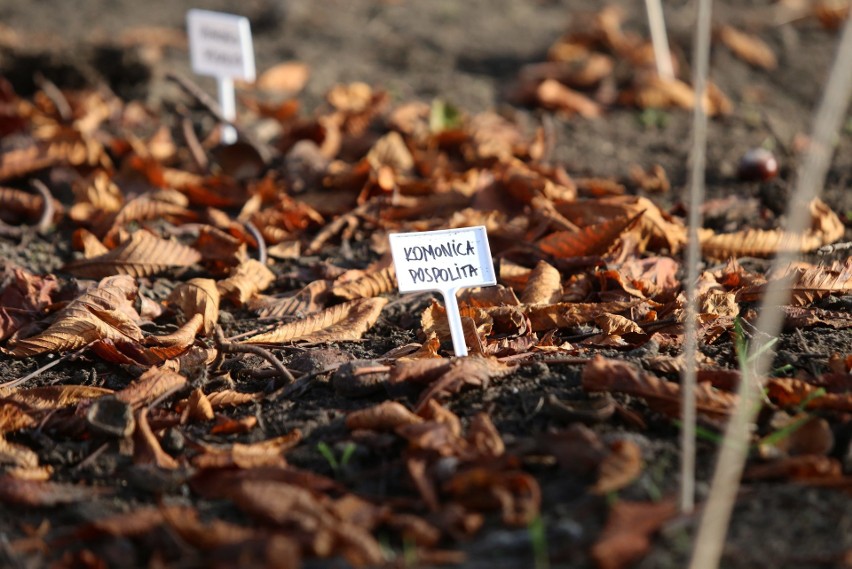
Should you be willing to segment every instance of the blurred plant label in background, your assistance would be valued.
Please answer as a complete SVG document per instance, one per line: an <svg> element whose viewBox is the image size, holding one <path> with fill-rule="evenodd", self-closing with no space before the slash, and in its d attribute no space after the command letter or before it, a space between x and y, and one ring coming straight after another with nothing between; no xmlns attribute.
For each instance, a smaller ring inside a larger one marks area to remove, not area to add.
<svg viewBox="0 0 852 569"><path fill-rule="evenodd" d="M236 118L236 107L233 80L238 79L250 82L254 82L256 73L250 25L248 19L241 16L192 8L187 14L187 29L192 69L195 73L217 77L219 101L224 117L232 121ZM223 125L221 141L227 145L236 141L236 132L231 126Z"/></svg>
<svg viewBox="0 0 852 569"><path fill-rule="evenodd" d="M456 297L458 289L471 287L496 285L496 279L485 226L476 226L464 228L421 232L389 234L389 238L400 293L435 290L443 293L456 356L468 355Z"/></svg>

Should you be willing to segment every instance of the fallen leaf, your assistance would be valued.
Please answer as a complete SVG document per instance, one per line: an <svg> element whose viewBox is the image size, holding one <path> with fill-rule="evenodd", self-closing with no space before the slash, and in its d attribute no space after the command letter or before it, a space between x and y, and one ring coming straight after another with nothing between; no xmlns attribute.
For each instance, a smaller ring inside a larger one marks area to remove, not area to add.
<svg viewBox="0 0 852 569"><path fill-rule="evenodd" d="M196 250L174 241L162 239L143 229L132 234L130 238L105 254L93 258L77 260L67 264L63 269L77 276L92 278L100 278L113 275L129 275L135 277L142 277L160 273L173 268L188 267L199 261L202 257Z"/></svg>
<svg viewBox="0 0 852 569"><path fill-rule="evenodd" d="M175 306L181 310L184 320L189 319L199 313L202 317L201 327L204 335L209 336L218 322L220 295L219 291L214 280L208 279L196 278L180 284L173 290L168 299L168 303Z"/></svg>
<svg viewBox="0 0 852 569"><path fill-rule="evenodd" d="M266 289L274 281L275 275L265 265L254 259L250 259L239 265L228 278L221 281L217 284L221 296L227 298L237 306L242 306L254 295Z"/></svg>
<svg viewBox="0 0 852 569"><path fill-rule="evenodd" d="M385 430L393 431L400 426L422 422L422 419L410 411L400 403L393 401L387 401L371 407L355 411L346 416L346 425L350 430L363 429L380 431Z"/></svg>
<svg viewBox="0 0 852 569"><path fill-rule="evenodd" d="M717 29L718 36L722 43L729 49L739 58L754 66L769 70L777 68L778 63L775 55L770 46L756 36L743 32L729 25L722 25Z"/></svg>
<svg viewBox="0 0 852 569"><path fill-rule="evenodd" d="M264 91L295 93L302 90L308 79L310 74L310 70L307 64L296 61L286 61L273 66L265 70L257 79L255 85L257 89Z"/></svg>
<svg viewBox="0 0 852 569"><path fill-rule="evenodd" d="M620 217L582 228L580 232L560 231L551 234L538 242L538 246L543 252L559 258L579 257L604 254L611 249L622 234L637 223L642 213L629 217Z"/></svg>
<svg viewBox="0 0 852 569"><path fill-rule="evenodd" d="M109 489L46 481L19 479L4 474L0 479L0 501L27 507L53 507L59 505L93 500L97 497L110 493Z"/></svg>
<svg viewBox="0 0 852 569"><path fill-rule="evenodd" d="M598 569L625 569L640 559L649 551L651 544L651 536L662 526L677 515L677 508L674 502L669 500L658 502L637 502L618 500L611 508L605 527L592 547L590 554Z"/></svg>
<svg viewBox="0 0 852 569"><path fill-rule="evenodd" d="M347 300L353 300L359 298L371 298L389 292L395 291L397 287L395 268L390 266L373 273L369 273L358 279L348 282L333 286L330 291L333 296Z"/></svg>
<svg viewBox="0 0 852 569"><path fill-rule="evenodd" d="M162 367L148 369L136 380L122 390L115 393L116 398L136 408L148 404L167 392L176 391L186 385L188 379L178 373Z"/></svg>
<svg viewBox="0 0 852 569"><path fill-rule="evenodd" d="M588 391L605 391L626 393L644 398L650 407L671 417L680 418L681 393L679 384L662 379L646 372L642 372L629 362L606 359L598 355L587 363L582 372L582 385ZM696 386L696 409L699 414L719 420L727 418L737 400L734 394L717 390L705 383Z"/></svg>
<svg viewBox="0 0 852 569"><path fill-rule="evenodd" d="M142 341L142 333L134 317L135 313L130 301L135 298L137 290L136 283L131 276L121 276L104 278L98 285L75 300L57 314L53 324L43 333L23 340L11 339L4 350L17 357L27 357L48 352L58 352L74 350L96 341L104 339L137 342Z"/></svg>
<svg viewBox="0 0 852 569"><path fill-rule="evenodd" d="M609 453L603 459L598 469L598 478L591 490L594 494L605 495L614 492L626 487L639 477L643 470L642 452L637 444L627 439L613 441L610 446Z"/></svg>
<svg viewBox="0 0 852 569"><path fill-rule="evenodd" d="M520 299L520 302L527 305L544 304L550 304L559 301L562 294L561 275L558 270L544 261L540 261L530 274Z"/></svg>
<svg viewBox="0 0 852 569"><path fill-rule="evenodd" d="M355 300L331 307L302 320L283 325L270 332L257 335L244 339L243 343L257 343L272 344L296 341L315 343L357 340L375 323L383 307L387 302L387 298L375 298Z"/></svg>

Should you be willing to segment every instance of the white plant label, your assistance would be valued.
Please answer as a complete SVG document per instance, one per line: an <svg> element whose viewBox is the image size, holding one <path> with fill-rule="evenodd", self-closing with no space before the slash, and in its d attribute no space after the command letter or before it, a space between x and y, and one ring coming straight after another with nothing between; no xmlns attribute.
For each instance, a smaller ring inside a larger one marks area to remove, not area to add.
<svg viewBox="0 0 852 569"><path fill-rule="evenodd" d="M456 295L457 291L462 288L496 285L496 279L485 226L433 231L389 234L390 245L396 271L399 289L402 293L433 290L440 291L443 295L456 356L467 356L467 350Z"/></svg>
<svg viewBox="0 0 852 569"><path fill-rule="evenodd" d="M197 74L213 76L217 78L219 101L224 117L232 122L236 116L236 105L233 79L239 79L251 82L255 80L256 71L250 26L247 18L235 15L198 9L192 9L187 12L187 27L192 68ZM227 144L235 142L237 138L235 129L229 125L223 125L222 134L222 141Z"/></svg>

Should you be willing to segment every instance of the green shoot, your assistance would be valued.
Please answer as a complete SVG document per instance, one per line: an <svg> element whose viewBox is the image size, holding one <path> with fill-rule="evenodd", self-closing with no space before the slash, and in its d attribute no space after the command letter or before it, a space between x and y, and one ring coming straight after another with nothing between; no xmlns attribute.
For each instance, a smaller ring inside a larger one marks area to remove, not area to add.
<svg viewBox="0 0 852 569"><path fill-rule="evenodd" d="M316 445L318 451L328 463L336 476L343 474L348 470L348 465L357 447L353 442L347 442L343 449L339 460L330 446L326 442L321 442Z"/></svg>
<svg viewBox="0 0 852 569"><path fill-rule="evenodd" d="M461 113L456 107L440 99L434 99L431 104L429 122L430 132L435 133L459 127L461 124Z"/></svg>
<svg viewBox="0 0 852 569"><path fill-rule="evenodd" d="M535 569L549 569L550 564L549 559L546 532L545 526L541 516L541 514L531 521L527 528L529 535L533 552Z"/></svg>

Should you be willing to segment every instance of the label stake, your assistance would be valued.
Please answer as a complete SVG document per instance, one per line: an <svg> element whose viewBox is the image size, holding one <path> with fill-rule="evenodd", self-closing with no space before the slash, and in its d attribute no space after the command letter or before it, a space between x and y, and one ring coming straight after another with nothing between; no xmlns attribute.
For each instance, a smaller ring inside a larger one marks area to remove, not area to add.
<svg viewBox="0 0 852 569"><path fill-rule="evenodd" d="M496 280L485 226L433 231L389 234L389 239L400 292L437 291L443 295L455 356L464 356L468 354L456 293L462 288L496 285Z"/></svg>
<svg viewBox="0 0 852 569"><path fill-rule="evenodd" d="M187 11L187 28L192 66L194 73L216 77L218 87L218 98L223 116L230 121L234 121L236 117L236 106L234 80L254 81L256 72L249 19L241 16L197 9ZM237 131L231 124L222 124L221 138L222 144L233 144L237 139Z"/></svg>

